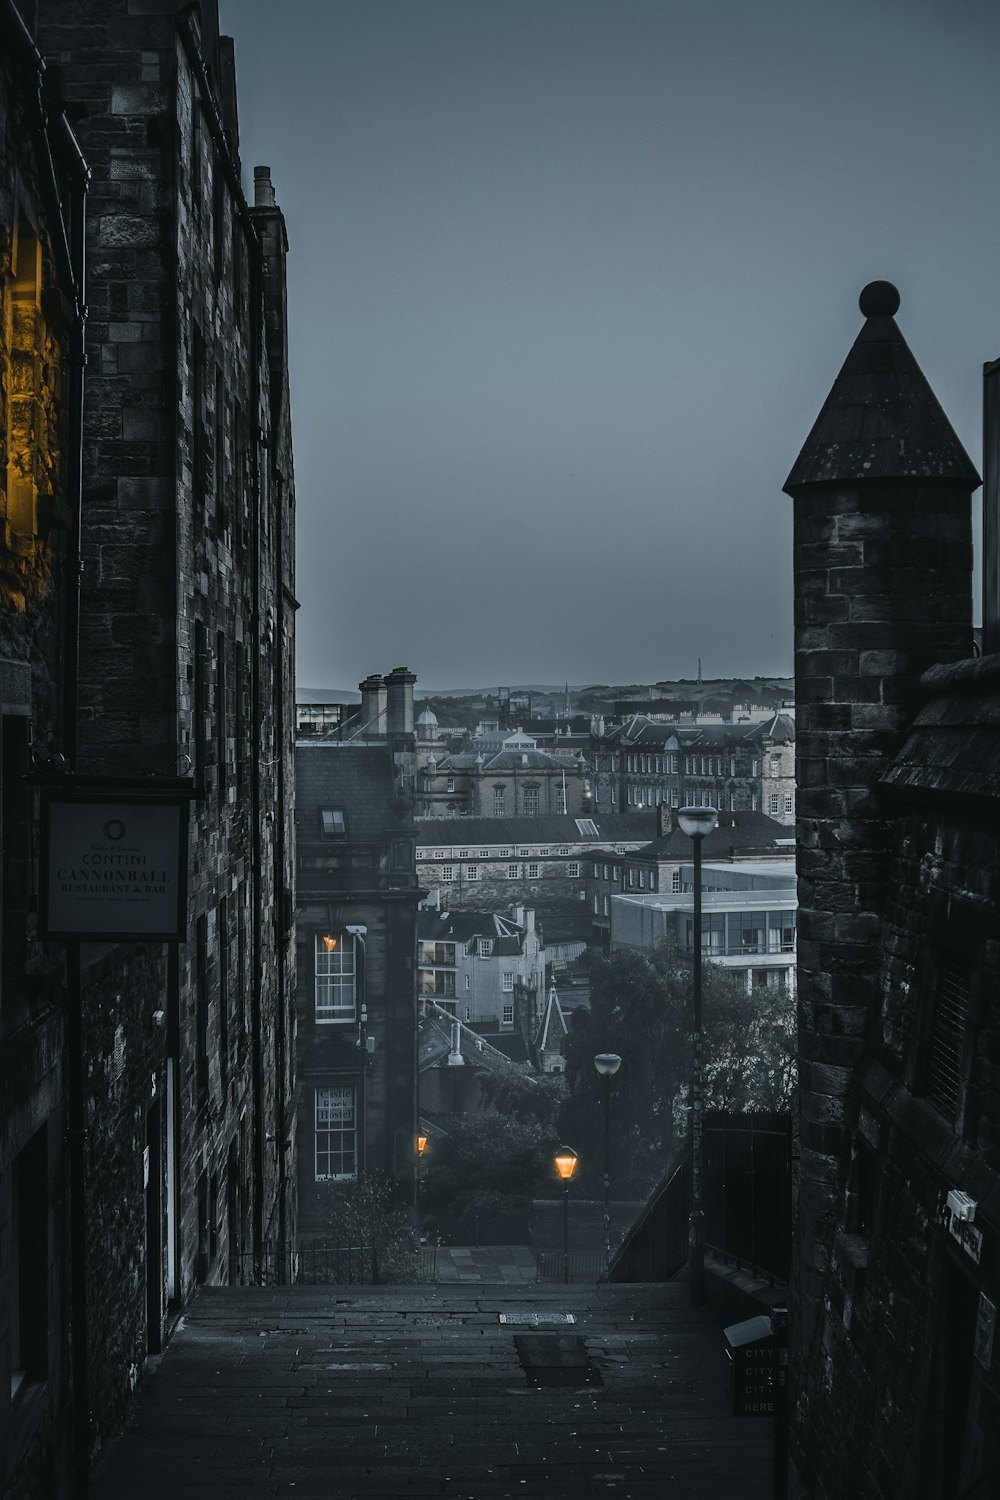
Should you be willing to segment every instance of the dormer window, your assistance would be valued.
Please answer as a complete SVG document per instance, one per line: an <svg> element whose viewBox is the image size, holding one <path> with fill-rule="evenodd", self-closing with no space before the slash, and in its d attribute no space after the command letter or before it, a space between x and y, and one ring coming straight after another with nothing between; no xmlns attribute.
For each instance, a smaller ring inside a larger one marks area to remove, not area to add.
<svg viewBox="0 0 1000 1500"><path fill-rule="evenodd" d="M322 808L320 812L321 835L323 839L336 840L346 839L346 819L344 810L340 808Z"/></svg>

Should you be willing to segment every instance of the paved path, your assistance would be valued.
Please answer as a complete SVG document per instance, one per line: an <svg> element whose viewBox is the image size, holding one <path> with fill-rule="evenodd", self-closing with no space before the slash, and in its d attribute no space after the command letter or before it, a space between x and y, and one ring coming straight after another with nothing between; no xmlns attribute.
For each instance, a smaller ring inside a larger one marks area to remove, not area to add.
<svg viewBox="0 0 1000 1500"><path fill-rule="evenodd" d="M473 1247L439 1246L434 1253L435 1276L439 1283L478 1283L501 1284L519 1283L534 1284L537 1279L537 1263L535 1251L530 1246L491 1246Z"/></svg>
<svg viewBox="0 0 1000 1500"><path fill-rule="evenodd" d="M202 1289L137 1401L131 1423L93 1475L92 1500L251 1500L268 1495L310 1500L426 1497L483 1500L505 1497L655 1497L659 1500L767 1500L770 1494L770 1421L730 1416L724 1394L720 1331L708 1310L690 1308L686 1285L650 1286L451 1286L399 1288ZM517 1351L539 1347L542 1332L583 1339L576 1352L596 1368L599 1384L532 1385Z"/></svg>

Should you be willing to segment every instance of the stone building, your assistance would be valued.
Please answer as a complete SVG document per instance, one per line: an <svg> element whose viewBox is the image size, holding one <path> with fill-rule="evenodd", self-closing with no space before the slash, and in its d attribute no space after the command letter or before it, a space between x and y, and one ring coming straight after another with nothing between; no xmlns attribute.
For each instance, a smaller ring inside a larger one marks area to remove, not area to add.
<svg viewBox="0 0 1000 1500"><path fill-rule="evenodd" d="M257 169L256 203L247 204L241 183L232 40L219 36L217 6L92 0L84 14L72 0L37 0L33 41L60 81L91 175L86 221L86 371L82 394L64 354L79 297L60 259L82 249L83 215L64 230L52 205L74 206L71 140L51 102L38 112L25 85L28 131L4 132L1 176L13 154L18 176L17 255L27 268L30 228L36 236L36 358L64 404L57 424L36 373L35 435L49 455L33 476L16 461L6 514L25 539L12 549L41 581L45 568L81 583L57 601L46 583L36 604L49 623L4 652L32 664L36 772L88 777L103 787L189 782L186 941L80 945L80 987L86 1129L71 1228L85 1223L85 1245L72 1244L73 1294L51 1281L50 1342L65 1315L73 1317L77 1471L120 1422L149 1355L158 1351L196 1283L233 1281L288 1238L294 1217L291 1010L294 989L291 754L294 508L285 333L284 224L265 169ZM67 1234L59 1115L31 1143L31 1170L49 1177L49 1234ZM52 1105L65 1087L56 1029L45 1039L46 1068L29 1073ZM65 1476L36 1473L25 1456L11 1495L62 1495ZM30 920L20 939L36 998L46 992L45 951L32 941ZM59 186L48 194L27 156L38 161L48 119ZM14 1152L25 1123L5 1098L1 1124ZM22 907L36 895L12 859L4 830L5 882L22 881ZM8 1166L0 1199L8 1211L28 1173ZM37 73L22 31L3 61ZM72 465L83 454L78 567ZM20 319L33 297L17 266L12 290ZM22 701L23 666L12 675L12 703ZM5 30L18 29L12 6L3 6Z"/></svg>
<svg viewBox="0 0 1000 1500"><path fill-rule="evenodd" d="M33 769L71 757L76 702L73 676L80 509L79 411L85 305L82 234L87 171L55 86L16 7L8 0L0 0L0 711L0 1378L9 1399L0 1402L0 1490L14 1494L57 1495L69 1493L71 1452L66 1393L70 1378L70 1227L66 1210L68 1171L63 1144L67 1128L65 1049L65 975L60 947L39 942L35 901L39 846L38 797L26 779Z"/></svg>
<svg viewBox="0 0 1000 1500"><path fill-rule="evenodd" d="M688 725L664 723L638 714L593 736L591 750L596 808L629 812L635 808L660 806L711 805L725 812L762 812L791 828L795 822L794 719L786 713L775 713L763 721L729 724Z"/></svg>
<svg viewBox="0 0 1000 1500"><path fill-rule="evenodd" d="M460 816L502 818L587 814L593 809L589 766L582 752L571 753L539 748L534 738L517 729L510 733L479 738L460 751L437 747L421 755L417 783L417 812L422 817L449 817Z"/></svg>
<svg viewBox="0 0 1000 1500"><path fill-rule="evenodd" d="M329 1220L329 1183L349 1180L366 1168L391 1172L406 1193L412 1190L416 1112L416 907L419 899L409 763L412 759L412 681L406 672L389 677L385 719L368 718L365 737L342 741L311 737L297 742L295 759L298 866L298 941L297 1048L299 1089L298 1166L300 1228L307 1237L323 1231ZM410 731L376 734L376 723L405 723L409 712Z"/></svg>
<svg viewBox="0 0 1000 1500"><path fill-rule="evenodd" d="M526 1001L533 1027L537 1029L544 1011L546 955L533 910L515 906L510 917L489 913L427 909L418 913L417 928L418 998L433 1000L437 1006L473 1026L485 1025L491 1031L515 1033L519 1000Z"/></svg>
<svg viewBox="0 0 1000 1500"><path fill-rule="evenodd" d="M792 1309L792 1448L805 1497L926 1500L994 1494L1000 1481L1000 1372L995 1335L1000 1239L1000 981L997 941L1000 857L1000 743L997 714L1000 656L973 657L971 496L980 480L895 323L899 294L884 282L862 292L863 326L785 485L794 502L799 902L799 1041L801 1172ZM996 556L985 595L996 597Z"/></svg>
<svg viewBox="0 0 1000 1500"><path fill-rule="evenodd" d="M656 832L656 814L652 809L626 816L614 813L591 817L551 816L523 819L420 819L417 824L417 868L420 885L438 893L436 900L442 909L509 912L516 903L536 910L550 949L565 944L584 944L591 939L591 926L588 914L588 855L639 850Z"/></svg>

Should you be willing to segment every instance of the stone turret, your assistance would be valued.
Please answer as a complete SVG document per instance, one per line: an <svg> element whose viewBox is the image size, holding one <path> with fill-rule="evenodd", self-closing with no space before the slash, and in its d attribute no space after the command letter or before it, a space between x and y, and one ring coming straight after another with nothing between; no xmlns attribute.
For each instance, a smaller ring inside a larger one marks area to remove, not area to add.
<svg viewBox="0 0 1000 1500"><path fill-rule="evenodd" d="M971 495L980 480L894 321L900 298L890 283L874 282L860 294L865 322L784 487L794 503L799 1040L801 1167L797 1283L792 1293L799 1351L812 1348L844 1165L843 1112L848 1080L866 1045L879 1046L879 935L889 849L886 810L878 784L923 699L918 678L929 666L971 655L972 564Z"/></svg>

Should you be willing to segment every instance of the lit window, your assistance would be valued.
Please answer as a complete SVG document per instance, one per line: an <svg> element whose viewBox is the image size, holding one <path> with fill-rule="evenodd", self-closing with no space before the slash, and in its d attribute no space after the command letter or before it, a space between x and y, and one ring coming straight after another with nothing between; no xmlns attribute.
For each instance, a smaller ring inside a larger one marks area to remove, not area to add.
<svg viewBox="0 0 1000 1500"><path fill-rule="evenodd" d="M318 1087L314 1093L315 1125L315 1181L343 1180L354 1177L356 1172L356 1089L353 1083L328 1087Z"/></svg>
<svg viewBox="0 0 1000 1500"><path fill-rule="evenodd" d="M528 863L526 871L526 877L530 880L539 879L540 868L539 864L535 863Z"/></svg>
<svg viewBox="0 0 1000 1500"><path fill-rule="evenodd" d="M581 865L577 862L569 862L566 867L568 878L579 878L581 870Z"/></svg>
<svg viewBox="0 0 1000 1500"><path fill-rule="evenodd" d="M514 988L515 975L515 971L503 971L502 976L502 990L505 992L512 992Z"/></svg>
<svg viewBox="0 0 1000 1500"><path fill-rule="evenodd" d="M346 821L343 809L337 808L326 808L320 810L321 832L323 839L344 839L346 835Z"/></svg>
<svg viewBox="0 0 1000 1500"><path fill-rule="evenodd" d="M482 958L489 958L493 952L493 940L481 937L478 941L478 956Z"/></svg>
<svg viewBox="0 0 1000 1500"><path fill-rule="evenodd" d="M341 932L336 934L315 934L315 1018L318 1023L334 1023L353 1022L356 1018L356 970L355 939L353 935Z"/></svg>
<svg viewBox="0 0 1000 1500"><path fill-rule="evenodd" d="M514 1009L513 1004L504 1004L502 1008L502 1025L513 1025L514 1015Z"/></svg>
<svg viewBox="0 0 1000 1500"><path fill-rule="evenodd" d="M478 865L468 865L466 868L466 878L470 881L478 881L479 877L479 869Z"/></svg>

